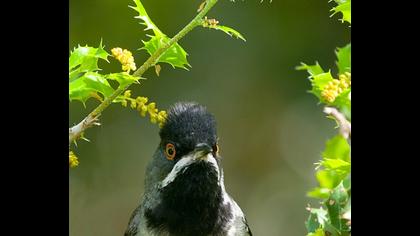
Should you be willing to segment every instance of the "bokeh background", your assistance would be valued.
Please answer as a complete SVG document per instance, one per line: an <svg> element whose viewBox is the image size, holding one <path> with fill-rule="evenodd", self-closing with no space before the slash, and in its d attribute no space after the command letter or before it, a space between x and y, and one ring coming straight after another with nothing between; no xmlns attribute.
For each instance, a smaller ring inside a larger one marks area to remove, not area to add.
<svg viewBox="0 0 420 236"><path fill-rule="evenodd" d="M343 46L350 41L350 28L338 21L338 16L330 17L332 4L325 0L277 0L261 2L257 0L237 1L220 0L218 4L209 12L208 16L236 29L244 35L248 42L231 38L220 31L198 28L186 36L180 43L189 54L188 59L192 67L189 71L173 68L163 63L160 78L155 75L153 68L144 74L148 80L131 88L133 95L147 96L151 100L156 101L159 108L165 109L177 101L195 101L207 106L217 119L227 190L237 201L246 214L254 235L264 235L300 236L306 234L304 223L309 213L305 210L307 203L315 204L318 202L306 197L306 192L317 184L314 175L314 163L318 161L326 140L335 134L333 121L326 119L315 97L306 92L311 88L306 73L294 69L301 61L312 63L317 60L326 69L335 67L334 48ZM80 166L70 170L70 236L122 236L132 211L138 204L143 191L144 169L159 142L158 128L134 111L116 104L111 106L102 114L100 127L90 129L85 135L91 142L79 141L75 150L80 160ZM79 44L97 46L102 38L107 50L117 46L134 51L137 66L146 60L146 51L137 51L145 37L142 25L134 18L135 12L127 7L133 3L129 0L70 0L70 50ZM151 18L160 29L171 37L193 18L201 0L142 0ZM85 109L80 102L70 102L70 125L77 123L99 103L91 99ZM120 65L111 58L111 64L102 63L105 73L120 71Z"/></svg>

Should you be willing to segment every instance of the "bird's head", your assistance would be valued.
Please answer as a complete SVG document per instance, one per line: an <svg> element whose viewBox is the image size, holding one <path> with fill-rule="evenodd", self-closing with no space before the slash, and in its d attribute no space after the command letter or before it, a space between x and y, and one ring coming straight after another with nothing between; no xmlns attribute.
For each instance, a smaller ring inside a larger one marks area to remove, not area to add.
<svg viewBox="0 0 420 236"><path fill-rule="evenodd" d="M160 130L160 136L161 140L160 144L148 171L150 175L154 175L154 183L158 182L161 189L175 182L187 185L192 181L198 181L197 178L204 177L203 181L220 185L220 180L222 176L220 165L219 147L217 141L216 122L212 114L207 111L205 107L195 103L176 103L168 110L168 114L165 123Z"/></svg>
<svg viewBox="0 0 420 236"><path fill-rule="evenodd" d="M144 208L144 215L146 219L148 228L154 230L157 235L181 235L185 236L194 235L226 235L226 229L235 216L232 210L233 203L225 190L223 180L223 171L221 165L215 119L204 107L195 103L177 103L169 109L165 124L161 127L160 134L161 141L153 158L147 169Z"/></svg>

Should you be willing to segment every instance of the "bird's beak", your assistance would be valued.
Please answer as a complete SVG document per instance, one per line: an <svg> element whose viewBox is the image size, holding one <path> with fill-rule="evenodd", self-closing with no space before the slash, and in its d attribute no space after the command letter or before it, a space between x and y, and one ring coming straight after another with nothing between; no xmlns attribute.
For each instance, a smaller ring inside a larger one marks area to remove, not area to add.
<svg viewBox="0 0 420 236"><path fill-rule="evenodd" d="M207 158L207 154L211 153L213 152L213 148L207 144L205 143L200 143L196 145L194 151L196 159L203 159Z"/></svg>

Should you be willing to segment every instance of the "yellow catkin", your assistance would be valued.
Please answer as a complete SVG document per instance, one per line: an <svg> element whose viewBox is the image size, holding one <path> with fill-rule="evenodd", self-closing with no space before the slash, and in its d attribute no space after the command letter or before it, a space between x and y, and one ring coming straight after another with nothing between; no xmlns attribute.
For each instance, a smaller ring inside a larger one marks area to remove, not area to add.
<svg viewBox="0 0 420 236"><path fill-rule="evenodd" d="M69 153L69 166L72 168L77 167L79 164L79 162L77 157L71 150Z"/></svg>
<svg viewBox="0 0 420 236"><path fill-rule="evenodd" d="M339 79L334 79L331 81L326 85L321 93L321 97L330 103L333 103L335 100L343 91L351 86L351 73L347 72L344 74L339 75Z"/></svg>
<svg viewBox="0 0 420 236"><path fill-rule="evenodd" d="M136 70L136 65L134 61L134 57L133 57L131 52L125 49L124 50L120 48L112 48L111 51L113 55L122 65L122 70L125 71L129 72L131 69L132 71Z"/></svg>
<svg viewBox="0 0 420 236"><path fill-rule="evenodd" d="M150 122L159 125L159 127L163 127L167 118L167 114L165 110L159 111L157 107L156 109L156 104L157 103L153 102L148 103L149 99L147 97L143 97L139 96L136 98L131 98L131 92L130 90L126 90L123 95L122 98L121 104L124 108L128 106L128 102L130 102L130 106L132 109L136 109L140 114L144 118L148 113L150 118Z"/></svg>

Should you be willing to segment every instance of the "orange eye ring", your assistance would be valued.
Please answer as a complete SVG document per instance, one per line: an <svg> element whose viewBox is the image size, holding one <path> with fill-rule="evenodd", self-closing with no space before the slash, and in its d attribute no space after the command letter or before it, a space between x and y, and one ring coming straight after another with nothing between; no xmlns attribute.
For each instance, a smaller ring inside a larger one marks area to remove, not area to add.
<svg viewBox="0 0 420 236"><path fill-rule="evenodd" d="M175 147L172 143L168 143L167 145L166 143L165 155L168 160L172 160L174 159L176 155L176 151Z"/></svg>

